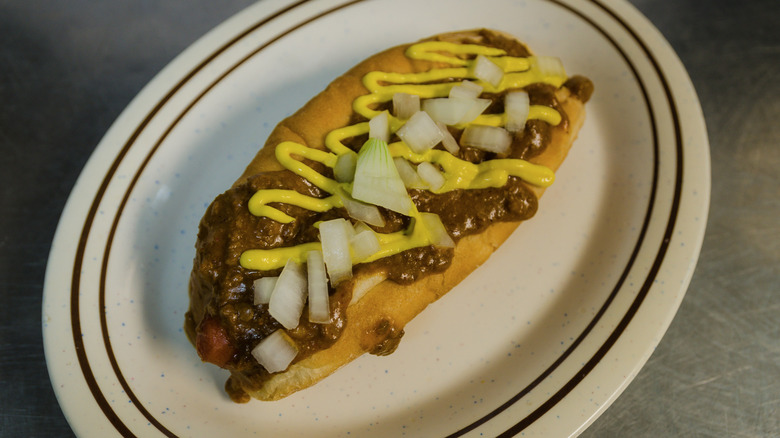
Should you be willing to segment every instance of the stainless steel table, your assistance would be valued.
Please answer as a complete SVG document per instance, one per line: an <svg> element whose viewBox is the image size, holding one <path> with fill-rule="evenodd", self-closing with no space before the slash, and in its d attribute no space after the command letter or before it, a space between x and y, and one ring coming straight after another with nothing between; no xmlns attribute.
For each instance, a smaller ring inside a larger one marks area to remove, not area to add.
<svg viewBox="0 0 780 438"><path fill-rule="evenodd" d="M659 28L683 61L698 92L707 122L712 154L712 201L707 232L696 274L674 322L645 367L618 400L582 436L618 436L780 436L780 176L780 3L775 0L736 1L720 0L633 0L633 4ZM41 292L49 247L65 200L87 158L115 118L144 85L178 53L218 23L250 4L249 0L169 2L132 1L0 1L0 190L0 255L0 437L72 436L48 380L41 340Z"/></svg>

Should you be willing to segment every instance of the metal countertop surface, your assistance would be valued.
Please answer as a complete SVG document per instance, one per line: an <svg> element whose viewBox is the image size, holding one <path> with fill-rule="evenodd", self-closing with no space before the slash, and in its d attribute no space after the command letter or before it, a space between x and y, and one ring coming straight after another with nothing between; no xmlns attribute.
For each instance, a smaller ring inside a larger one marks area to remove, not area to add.
<svg viewBox="0 0 780 438"><path fill-rule="evenodd" d="M750 437L780 436L780 118L780 3L775 0L738 1L718 0L635 0L631 2L658 28L681 58L699 95L708 130L712 165L712 189L709 219L699 262L681 307L655 352L623 394L581 437L729 436ZM91 152L126 105L176 55L215 26L252 3L248 0L161 2L148 1L110 2L79 0L59 2L34 1L0 1L0 178L1 184L0 253L0 437L64 437L73 435L58 405L48 377L41 337L41 304L45 268L53 235L68 195Z"/></svg>

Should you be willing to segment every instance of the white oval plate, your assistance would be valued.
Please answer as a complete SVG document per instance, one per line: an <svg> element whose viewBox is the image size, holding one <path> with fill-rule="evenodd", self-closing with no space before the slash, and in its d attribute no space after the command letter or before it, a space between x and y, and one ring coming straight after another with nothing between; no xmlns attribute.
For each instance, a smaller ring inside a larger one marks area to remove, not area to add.
<svg viewBox="0 0 780 438"><path fill-rule="evenodd" d="M710 191L708 142L697 97L683 66L658 32L627 3L578 0L474 1L344 0L264 0L224 23L180 55L143 90L109 130L84 169L67 203L52 248L46 277L43 316L46 355L51 379L64 413L78 436L258 436L281 437L338 436L565 436L580 433L616 398L643 365L670 323L690 281L703 237ZM522 226L484 266L408 325L401 347L390 357L363 356L314 387L277 402L233 405L221 389L227 375L212 365L201 363L182 331L197 224L208 203L233 182L279 120L302 105L344 70L379 50L440 32L486 26L515 34L539 54L562 57L568 72L588 75L597 86L579 140L542 201L538 216Z"/></svg>

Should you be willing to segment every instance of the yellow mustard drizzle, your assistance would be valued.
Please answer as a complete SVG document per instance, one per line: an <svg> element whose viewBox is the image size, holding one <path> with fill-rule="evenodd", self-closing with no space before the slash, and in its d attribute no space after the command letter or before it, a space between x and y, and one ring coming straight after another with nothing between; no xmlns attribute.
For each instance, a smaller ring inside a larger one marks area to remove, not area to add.
<svg viewBox="0 0 780 438"><path fill-rule="evenodd" d="M322 249L320 242L312 242L290 247L284 247L267 250L254 249L245 251L240 258L241 265L248 269L268 270L283 267L288 259L292 259L301 264L306 263L306 255L309 251ZM385 234L376 233L380 244L380 251L364 259L358 259L353 256L352 263L354 264L371 262L400 252L418 247L429 245L431 241L427 229L421 225L411 226L410 231L399 231ZM417 217L420 213L415 210L412 215Z"/></svg>
<svg viewBox="0 0 780 438"><path fill-rule="evenodd" d="M454 67L433 69L426 72L405 74L374 71L365 75L362 82L371 93L358 97L353 103L353 111L369 119L381 113L371 108L376 104L390 101L395 93L399 92L418 95L422 98L445 97L458 82L436 82L446 79L474 80L487 92L498 93L508 89L521 88L533 83L547 83L557 87L563 84L565 77L544 75L537 66L535 57L520 58L508 56L500 49L476 45L432 41L411 45L405 53L410 58L445 63ZM294 142L281 142L275 149L276 158L283 166L331 195L321 199L307 196L291 190L270 189L257 191L248 202L249 211L256 216L264 216L282 223L292 222L294 218L267 204L275 202L293 205L317 212L324 212L344 205L339 192L351 193L351 183L341 183L317 172L296 157L304 158L334 168L340 155L356 153L342 143L346 139L366 134L370 131L368 121L330 131L324 141L328 151L317 150ZM445 184L433 193L442 193L453 190L498 187L505 185L509 176L514 176L534 185L546 187L553 183L554 173L548 168L518 159L496 159L474 164L458 158L444 150L432 149L420 154L413 152L405 143L398 141L388 145L392 157L402 157L417 164L426 161L439 166L445 178ZM319 241L289 247L247 250L240 257L241 267L254 270L269 270L281 268L290 258L304 264L307 252L321 248ZM420 220L413 220L409 230L386 234L377 233L381 250L366 259L360 260L353 259L353 264L369 262L414 248L430 245L433 239ZM485 56L504 70L503 79L497 87L470 76L475 54ZM555 126L561 122L561 115L555 109L538 105L531 105L528 119L538 119ZM505 126L506 114L489 114L480 116L470 123L480 125ZM391 134L395 132L406 122L389 114ZM414 207L409 216L419 219L419 213Z"/></svg>

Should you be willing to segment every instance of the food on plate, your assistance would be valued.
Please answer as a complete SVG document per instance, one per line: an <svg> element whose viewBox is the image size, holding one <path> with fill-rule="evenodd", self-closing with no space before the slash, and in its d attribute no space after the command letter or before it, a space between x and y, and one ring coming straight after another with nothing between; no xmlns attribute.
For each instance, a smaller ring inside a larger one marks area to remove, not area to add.
<svg viewBox="0 0 780 438"><path fill-rule="evenodd" d="M552 182L584 120L584 106L594 87L585 76L567 76L559 59L533 55L525 45L505 33L482 29L442 34L376 54L352 68L277 127L234 185L214 200L201 220L190 282L190 304L184 329L201 359L231 371L225 389L233 401L276 400L314 384L363 354L388 355L398 347L406 323L482 264L519 224L535 215L540 195Z"/></svg>

